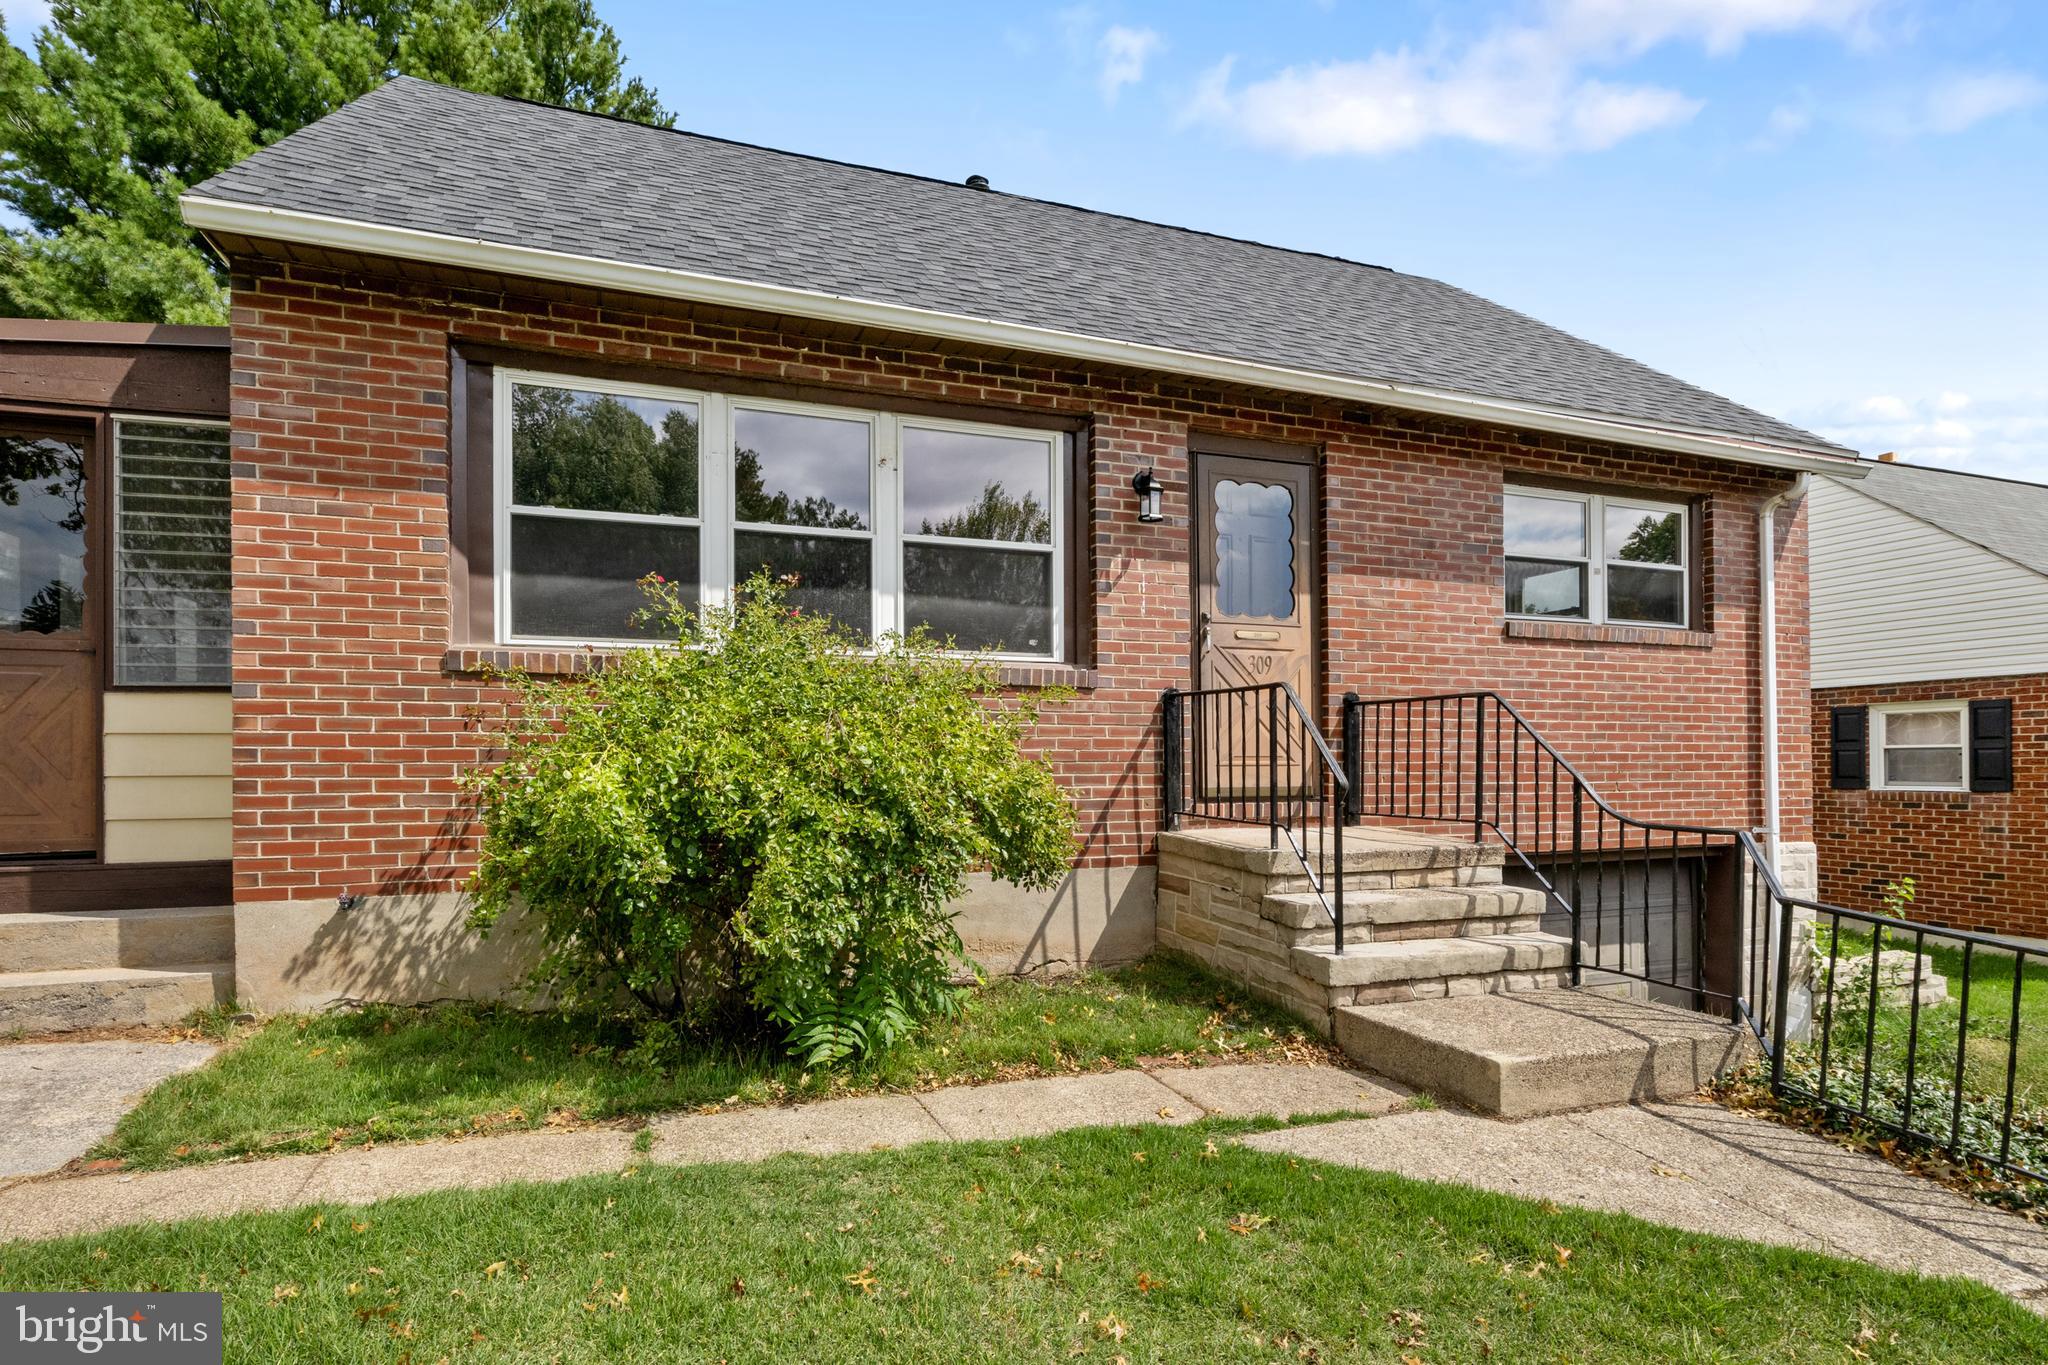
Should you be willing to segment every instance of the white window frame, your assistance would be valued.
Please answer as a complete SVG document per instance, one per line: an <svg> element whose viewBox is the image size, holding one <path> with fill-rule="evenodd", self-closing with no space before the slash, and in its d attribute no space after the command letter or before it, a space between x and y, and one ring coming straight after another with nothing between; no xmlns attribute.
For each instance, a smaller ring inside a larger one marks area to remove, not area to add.
<svg viewBox="0 0 2048 1365"><path fill-rule="evenodd" d="M1519 556L1507 549L1506 500L1516 496L1580 504L1586 524L1586 553L1581 556L1543 556L1557 561L1583 564L1587 569L1586 613L1574 616L1507 612L1508 619L1605 625L1609 624L1673 630L1689 629L1693 620L1692 567L1692 509L1686 504L1629 496L1615 496L1510 484L1503 487L1502 564L1511 558L1533 558L1537 556ZM1612 559L1605 543L1607 509L1612 506L1660 514L1676 514L1680 517L1679 562L1675 565L1659 565ZM1677 574L1681 583L1679 621L1643 620L1611 614L1608 606L1607 569L1616 566Z"/></svg>
<svg viewBox="0 0 2048 1365"><path fill-rule="evenodd" d="M215 428L228 435L232 423L225 419L188 418L140 413L112 413L112 454L109 463L111 482L106 499L110 524L108 537L109 581L106 595L110 686L114 690L155 691L221 691L228 684L198 683L129 682L120 680L122 588L125 571L122 552L122 482L124 470L124 428L129 425L147 425ZM229 506L231 515L233 450L231 443L228 450L230 491ZM232 657L232 631L230 627L230 653Z"/></svg>
<svg viewBox="0 0 2048 1365"><path fill-rule="evenodd" d="M662 643L643 639L543 636L514 633L511 627L512 391L519 384L697 404L699 417L699 513L697 517L520 507L521 514L697 527L699 534L699 605L712 609L730 603L735 585L736 531L858 539L870 542L873 639L905 631L904 546L912 543L1048 553L1052 558L1052 641L1046 653L992 652L986 657L1012 662L1055 663L1065 662L1067 468L1060 431L898 414L863 408L721 394L713 391L595 379L550 372L500 368L494 378L493 458L494 614L496 643L507 646L647 648ZM906 428L988 435L1044 445L1050 478L1052 541L1049 545L903 534L901 431ZM869 430L869 527L866 531L737 522L735 463L737 419L741 411L779 412L863 423Z"/></svg>
<svg viewBox="0 0 2048 1365"><path fill-rule="evenodd" d="M1871 722L1868 739L1869 787L1874 790L1966 793L1970 790L1971 768L1969 705L1967 700L1890 703L1870 707ZM1888 748L1939 750L1955 749L1961 755L1960 777L1955 783L1889 782L1884 758ZM1958 722L1958 741L1953 745L1888 745L1886 739L1890 718L1900 715L1937 713L1956 715Z"/></svg>
<svg viewBox="0 0 2048 1365"><path fill-rule="evenodd" d="M1041 552L1051 557L1051 646L1047 654L998 653L991 656L1006 661L1041 662L1063 660L1066 634L1065 469L1060 432L927 417L896 418L894 457L887 461L896 526L892 568L894 599L890 602L891 614L876 619L894 621L898 633L906 631L907 594L901 589L906 546L913 544L1019 552ZM927 535L906 531L902 513L903 479L900 433L906 429L952 432L1031 442L1043 446L1047 462L1051 537L1048 544Z"/></svg>

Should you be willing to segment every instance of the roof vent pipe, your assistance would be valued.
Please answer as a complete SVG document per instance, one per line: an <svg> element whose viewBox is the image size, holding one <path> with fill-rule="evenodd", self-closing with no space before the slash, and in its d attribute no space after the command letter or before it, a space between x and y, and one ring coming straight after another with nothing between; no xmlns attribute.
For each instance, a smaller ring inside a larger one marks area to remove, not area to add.
<svg viewBox="0 0 2048 1365"><path fill-rule="evenodd" d="M985 176L978 174L972 174L967 177L964 183L968 188L981 191L989 191L991 187L989 181Z"/></svg>

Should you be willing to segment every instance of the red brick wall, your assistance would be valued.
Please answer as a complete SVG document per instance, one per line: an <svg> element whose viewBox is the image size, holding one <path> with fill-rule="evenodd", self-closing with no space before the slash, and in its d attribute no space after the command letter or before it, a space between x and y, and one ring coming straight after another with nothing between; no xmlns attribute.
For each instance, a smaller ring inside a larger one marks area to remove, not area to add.
<svg viewBox="0 0 2048 1365"><path fill-rule="evenodd" d="M1882 888L1906 875L1916 879L1912 916L1952 926L2048 938L2048 722L2048 675L1816 690L1812 698L1812 752L1816 785L1814 811L1822 901L1880 911ZM2009 793L1952 793L1832 789L1829 785L1829 716L1833 707L1899 702L2001 698L2014 700L2014 790Z"/></svg>
<svg viewBox="0 0 2048 1365"><path fill-rule="evenodd" d="M233 321L237 897L248 901L452 886L466 868L471 843L456 804L458 774L481 755L472 715L492 690L446 666L452 628L447 586L449 345L455 339L671 367L713 387L721 373L1091 419L1093 514L1080 519L1092 559L1093 687L1039 735L1084 809L1085 863L1116 865L1146 858L1156 823L1156 758L1150 743L1161 689L1188 683L1188 430L1326 446L1325 647L1331 697L1490 687L1504 693L1632 814L1751 822L1758 819L1755 509L1784 480L1741 466L1628 451L1055 362L923 349L903 340L850 339L769 318L697 318L680 306L587 301L408 283L247 258L237 261ZM1502 637L1499 496L1505 470L1711 496L1703 534L1711 635L1690 647ZM1805 694L1803 518L1786 517L1784 690L1795 728ZM1137 524L1128 481L1151 464L1168 487L1166 524ZM1788 745L1788 837L1805 837L1806 747Z"/></svg>

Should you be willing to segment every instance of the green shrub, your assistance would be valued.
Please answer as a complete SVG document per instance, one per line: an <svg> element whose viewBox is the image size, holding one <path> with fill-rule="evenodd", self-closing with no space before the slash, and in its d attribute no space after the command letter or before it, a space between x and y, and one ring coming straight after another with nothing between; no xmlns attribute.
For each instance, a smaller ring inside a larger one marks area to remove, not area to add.
<svg viewBox="0 0 2048 1365"><path fill-rule="evenodd" d="M648 579L649 616L672 626L676 644L627 651L592 677L512 680L520 700L495 725L505 758L474 778L484 832L471 921L485 931L520 904L537 923L545 950L533 980L565 1007L636 1008L666 1032L781 1026L793 1050L822 1063L885 1047L926 1015L954 1008L963 955L948 907L975 868L1035 889L1056 885L1073 857L1074 813L1046 765L1018 748L1037 715L1031 699L1000 698L993 664L948 655L921 634L867 652L822 619L788 606L786 586L756 577L733 607L692 615L671 585Z"/></svg>

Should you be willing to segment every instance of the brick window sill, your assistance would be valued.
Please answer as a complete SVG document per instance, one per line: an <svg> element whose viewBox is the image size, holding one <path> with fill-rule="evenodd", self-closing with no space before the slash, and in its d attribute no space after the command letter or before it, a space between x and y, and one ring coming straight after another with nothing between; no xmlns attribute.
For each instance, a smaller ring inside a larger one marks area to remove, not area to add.
<svg viewBox="0 0 2048 1365"><path fill-rule="evenodd" d="M1504 635L1509 638L1592 643L1688 648L1712 648L1717 640L1713 632L1650 626L1595 625L1590 623L1509 619L1504 624Z"/></svg>
<svg viewBox="0 0 2048 1365"><path fill-rule="evenodd" d="M518 671L534 675L567 676L597 672L617 654L590 648L567 648L462 646L449 649L444 655L443 670L451 674L471 676ZM1064 687L1088 691L1100 685L1098 671L1066 665L1013 662L998 664L1000 682L1005 686L1021 688Z"/></svg>

